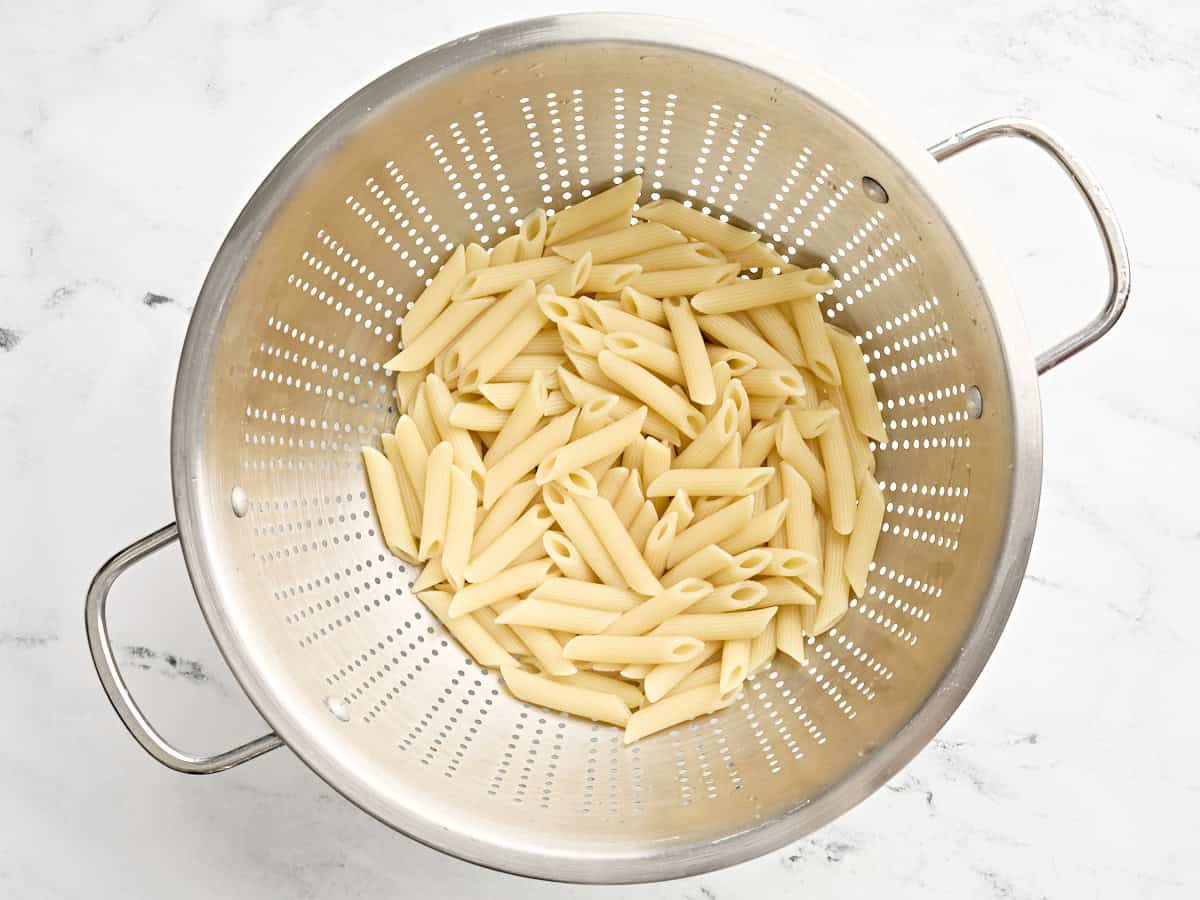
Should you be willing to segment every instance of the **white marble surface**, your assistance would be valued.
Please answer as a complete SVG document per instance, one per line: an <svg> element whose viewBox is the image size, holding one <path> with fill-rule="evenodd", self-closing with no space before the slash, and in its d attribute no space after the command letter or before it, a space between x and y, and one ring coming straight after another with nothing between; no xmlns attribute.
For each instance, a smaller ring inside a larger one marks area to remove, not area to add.
<svg viewBox="0 0 1200 900"><path fill-rule="evenodd" d="M359 85L422 49L501 20L607 3L224 1L203 4L18 2L0 2L0 480L0 680L5 698L0 737L0 897L413 897L436 888L445 897L617 896L616 891L530 883L467 866L403 839L349 806L285 751L216 778L185 778L158 767L131 742L102 696L86 653L81 612L86 583L109 552L172 518L167 452L171 386L192 300L224 232L263 174L310 124ZM1200 401L1197 206L1200 196L1200 7L1182 0L982 4L845 0L827 4L688 2L639 4L694 17L800 52L906 120L925 143L996 113L1024 112L1058 129L1100 175L1122 217L1136 266L1131 310L1108 340L1043 380L1046 476L1038 535L1025 587L993 662L940 737L887 788L814 837L755 862L705 877L627 890L619 896L677 898L862 895L901 897L1195 897L1200 889L1200 721L1194 704L1200 625L1194 570L1200 551ZM1104 288L1098 250L1082 210L1057 172L1030 151L996 146L952 165L1009 263L1039 346L1088 315ZM124 579L114 597L113 629L135 691L164 730L185 746L215 751L261 728L206 636L175 549Z"/></svg>

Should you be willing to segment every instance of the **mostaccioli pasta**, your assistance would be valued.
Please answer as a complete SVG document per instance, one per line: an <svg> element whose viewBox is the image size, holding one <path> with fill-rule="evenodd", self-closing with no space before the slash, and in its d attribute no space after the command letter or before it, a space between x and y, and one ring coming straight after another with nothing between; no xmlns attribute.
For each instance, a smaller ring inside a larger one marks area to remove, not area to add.
<svg viewBox="0 0 1200 900"><path fill-rule="evenodd" d="M401 348L383 365L394 373L398 422L361 456L383 541L396 556L423 567L411 582L418 597L481 667L499 670L507 690L519 700L624 729L627 743L725 708L772 659L806 660L806 645L832 629L866 590L888 506L884 480L875 476L874 445L887 437L871 374L854 335L825 321L821 300L838 283L827 265L797 268L755 233L667 198L638 206L643 180L635 176L558 212L535 210L490 251L477 244L457 246L421 292L400 324Z"/></svg>

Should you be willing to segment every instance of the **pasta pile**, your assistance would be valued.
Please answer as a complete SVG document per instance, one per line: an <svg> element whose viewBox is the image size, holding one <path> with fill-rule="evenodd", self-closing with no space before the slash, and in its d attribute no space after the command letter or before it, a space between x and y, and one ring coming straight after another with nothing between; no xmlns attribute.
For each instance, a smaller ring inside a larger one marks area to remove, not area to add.
<svg viewBox="0 0 1200 900"><path fill-rule="evenodd" d="M365 466L385 542L400 558L425 564L414 586L419 597L482 667L499 668L509 691L523 701L624 727L626 743L732 704L743 681L781 652L804 662L805 640L831 629L847 611L849 592L862 595L885 511L869 441L884 440L884 425L867 368L853 336L823 321L816 295L834 283L828 271L793 267L751 233L668 199L637 207L642 179L635 177L551 216L539 209L489 252L476 244L456 248L401 323L402 350L385 365L396 374L396 395L402 416L379 450L363 447Z"/></svg>

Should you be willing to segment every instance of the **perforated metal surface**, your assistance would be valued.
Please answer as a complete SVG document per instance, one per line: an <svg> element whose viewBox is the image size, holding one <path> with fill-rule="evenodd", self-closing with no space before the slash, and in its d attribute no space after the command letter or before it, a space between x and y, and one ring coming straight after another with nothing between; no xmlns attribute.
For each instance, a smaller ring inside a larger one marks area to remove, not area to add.
<svg viewBox="0 0 1200 900"><path fill-rule="evenodd" d="M349 798L416 837L479 862L547 877L625 881L673 876L739 860L811 830L865 796L927 741L969 687L1003 626L1027 555L1040 477L1040 437L1033 366L1003 278L968 228L931 160L834 85L756 50L753 69L720 56L729 43L653 19L585 17L526 23L441 49L385 76L331 115L281 164L243 214L210 274L185 347L175 408L173 476L185 552L205 615L248 693L286 741ZM357 452L397 418L383 362L393 354L405 309L457 241L492 245L536 206L563 207L631 171L643 172L651 197L672 196L754 227L792 260L828 260L839 282L823 303L828 318L860 335L891 437L876 453L888 502L884 530L866 594L838 627L813 644L805 668L778 659L732 708L625 749L618 731L525 706L500 691L496 676L476 668L410 594L415 572L382 548ZM250 500L246 516L234 516L229 497L240 488ZM886 205L863 192L864 175L885 187Z"/></svg>

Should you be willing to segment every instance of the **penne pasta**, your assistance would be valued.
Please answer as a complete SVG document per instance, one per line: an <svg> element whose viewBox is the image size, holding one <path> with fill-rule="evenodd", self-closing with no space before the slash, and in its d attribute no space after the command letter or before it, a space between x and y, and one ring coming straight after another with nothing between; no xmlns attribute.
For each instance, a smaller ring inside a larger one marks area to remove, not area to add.
<svg viewBox="0 0 1200 900"><path fill-rule="evenodd" d="M686 609L690 613L721 613L745 610L760 605L768 605L769 590L764 584L754 581L745 581L717 587L707 596Z"/></svg>
<svg viewBox="0 0 1200 900"><path fill-rule="evenodd" d="M629 586L595 531L578 507L575 499L555 484L548 484L543 489L543 501L561 528L587 564L602 582L615 587L624 588Z"/></svg>
<svg viewBox="0 0 1200 900"><path fill-rule="evenodd" d="M779 618L778 613L776 617L762 632L752 640L749 653L748 676L749 678L769 664L775 655L777 650L776 633Z"/></svg>
<svg viewBox="0 0 1200 900"><path fill-rule="evenodd" d="M497 623L505 625L521 625L579 634L599 634L619 618L620 613L564 604L531 597L520 601L497 616Z"/></svg>
<svg viewBox="0 0 1200 900"><path fill-rule="evenodd" d="M639 635L646 634L665 621L679 614L712 593L713 588L710 584L699 579L685 579L661 591L636 607L621 614L602 630L609 635Z"/></svg>
<svg viewBox="0 0 1200 900"><path fill-rule="evenodd" d="M774 476L775 470L769 467L758 467L749 469L719 469L705 468L673 469L656 478L646 489L647 497L669 497L681 489L691 496L744 496L755 492Z"/></svg>
<svg viewBox="0 0 1200 900"><path fill-rule="evenodd" d="M390 371L412 372L428 366L440 352L448 346L479 316L495 303L494 298L482 295L478 298L452 304L434 319L411 343L384 364L384 368Z"/></svg>
<svg viewBox="0 0 1200 900"><path fill-rule="evenodd" d="M679 490L666 505L663 515L674 513L677 518L677 524L680 531L687 528L695 518L695 512L689 496L684 491Z"/></svg>
<svg viewBox="0 0 1200 900"><path fill-rule="evenodd" d="M754 503L752 497L746 496L690 526L677 535L668 553L668 565L674 566L684 559L709 545L719 545L728 540L732 539L751 522Z"/></svg>
<svg viewBox="0 0 1200 900"><path fill-rule="evenodd" d="M776 434L776 447L782 459L790 464L804 478L810 489L814 503L825 513L829 510L829 496L827 479L824 467L821 462L801 437L790 416L781 416Z"/></svg>
<svg viewBox="0 0 1200 900"><path fill-rule="evenodd" d="M510 417L508 412L497 408L488 403L464 401L457 401L452 408L449 417L450 425L469 431L499 432Z"/></svg>
<svg viewBox="0 0 1200 900"><path fill-rule="evenodd" d="M410 346L419 336L441 313L450 302L451 293L466 273L466 256L463 246L459 245L413 303L403 318L400 330L402 343L406 347Z"/></svg>
<svg viewBox="0 0 1200 900"><path fill-rule="evenodd" d="M617 383L689 438L694 437L705 424L705 417L685 399L676 394L663 382L644 368L631 360L621 358L608 350L600 352L597 360L603 373Z"/></svg>
<svg viewBox="0 0 1200 900"><path fill-rule="evenodd" d="M452 450L448 442L443 441L437 445L429 455L418 558L425 561L442 554L450 505Z"/></svg>
<svg viewBox="0 0 1200 900"><path fill-rule="evenodd" d="M694 242L681 245L670 246L628 257L622 261L639 265L646 272L655 272L667 270L680 270L724 264L729 261L724 254L711 244L700 242Z"/></svg>
<svg viewBox="0 0 1200 900"><path fill-rule="evenodd" d="M400 445L394 435L384 433L381 437L384 453L394 469L399 490L407 521L414 526L415 531L419 529L422 519L422 498L417 492L410 479L405 466Z"/></svg>
<svg viewBox="0 0 1200 900"><path fill-rule="evenodd" d="M853 526L857 493L852 460L843 428L831 426L817 438L820 449L828 491L830 521L834 530L843 535L849 534Z"/></svg>
<svg viewBox="0 0 1200 900"><path fill-rule="evenodd" d="M737 264L731 263L680 269L667 269L649 272L644 271L630 282L631 287L648 296L658 298L693 294L706 289L726 284L736 279L739 268Z"/></svg>
<svg viewBox="0 0 1200 900"><path fill-rule="evenodd" d="M700 653L689 660L678 663L665 663L652 666L643 676L643 689L647 700L654 702L667 695L720 651L722 645L718 642L706 642Z"/></svg>
<svg viewBox="0 0 1200 900"><path fill-rule="evenodd" d="M600 265L593 260L590 270L581 290L590 293L613 293L622 291L625 287L630 287L642 273L641 267L636 265L624 263L612 263Z"/></svg>
<svg viewBox="0 0 1200 900"><path fill-rule="evenodd" d="M826 328L841 377L841 386L855 426L862 434L878 442L886 440L886 431L876 396L862 352L854 337L835 326L827 325Z"/></svg>
<svg viewBox="0 0 1200 900"><path fill-rule="evenodd" d="M550 421L514 447L487 470L484 480L483 507L489 510L504 492L527 474L533 471L546 456L567 443L579 411L573 410Z"/></svg>
<svg viewBox="0 0 1200 900"><path fill-rule="evenodd" d="M372 498L374 502L384 541L393 553L410 562L416 562L419 557L414 535L405 513L394 468L385 455L370 447L362 447L362 454Z"/></svg>
<svg viewBox="0 0 1200 900"><path fill-rule="evenodd" d="M661 307L667 320L690 398L697 404L708 404L716 401L716 391L711 364L706 351L703 337L689 304L681 297L663 299Z"/></svg>
<svg viewBox="0 0 1200 900"><path fill-rule="evenodd" d="M544 580L551 566L550 560L546 558L518 565L505 570L487 581L464 586L455 593L449 607L450 615L454 617L472 612L477 609L534 589Z"/></svg>
<svg viewBox="0 0 1200 900"><path fill-rule="evenodd" d="M749 673L751 639L747 638L724 641L720 665L719 678L719 687L722 695L738 689Z"/></svg>
<svg viewBox="0 0 1200 900"><path fill-rule="evenodd" d="M836 625L847 612L849 599L849 586L844 572L847 547L847 538L832 528L826 528L823 549L823 591L815 607L805 608L814 611L811 616L811 625L805 629L811 636L818 637Z"/></svg>
<svg viewBox="0 0 1200 900"><path fill-rule="evenodd" d="M476 583L493 577L513 563L521 553L531 546L541 547L541 539L554 520L544 505L537 504L525 512L516 522L471 559L465 569L464 576L467 583Z"/></svg>
<svg viewBox="0 0 1200 900"><path fill-rule="evenodd" d="M568 660L607 663L647 663L654 664L685 661L699 654L705 645L699 640L683 634L661 634L652 636L583 635L572 638L563 648L564 655Z"/></svg>
<svg viewBox="0 0 1200 900"><path fill-rule="evenodd" d="M807 365L800 340L784 306L774 305L754 308L746 311L746 315L757 331L777 350L795 366L800 367Z"/></svg>
<svg viewBox="0 0 1200 900"><path fill-rule="evenodd" d="M637 201L642 189L642 178L636 175L623 182L563 210L550 219L545 244L552 246L563 243L600 223L609 221L621 215Z"/></svg>
<svg viewBox="0 0 1200 900"><path fill-rule="evenodd" d="M445 366L452 380L457 380L463 368L494 340L497 334L512 322L523 309L536 300L534 281L526 279L515 286L473 321L446 350Z"/></svg>
<svg viewBox="0 0 1200 900"><path fill-rule="evenodd" d="M804 639L802 625L802 614L800 606L786 606L780 608L775 625L775 638L777 649L781 652L791 657L798 663L805 664Z"/></svg>
<svg viewBox="0 0 1200 900"><path fill-rule="evenodd" d="M709 314L723 314L757 307L789 302L812 296L832 286L834 280L831 274L819 268L788 271L782 274L755 279L740 279L732 284L706 289L695 294L690 302L698 312Z"/></svg>
<svg viewBox="0 0 1200 900"><path fill-rule="evenodd" d="M614 453L619 453L639 435L647 410L643 407L636 411L600 428L592 433L582 436L547 454L538 465L536 476L539 484L545 484L562 476L568 472L583 468ZM606 404L607 400L588 402Z"/></svg>
<svg viewBox="0 0 1200 900"><path fill-rule="evenodd" d="M470 478L453 462L449 467L449 497L441 561L447 579L457 591L464 585L465 573L473 540L478 493Z"/></svg>
<svg viewBox="0 0 1200 900"><path fill-rule="evenodd" d="M841 376L838 364L829 339L829 335L816 296L793 300L789 305L793 321L806 358L807 367L823 382L829 384L841 384Z"/></svg>
<svg viewBox="0 0 1200 900"><path fill-rule="evenodd" d="M595 237L557 245L553 249L554 253L571 260L577 260L585 253L591 253L594 265L606 264L670 245L685 244L687 240L683 234L667 226L657 223L642 223L638 225Z"/></svg>
<svg viewBox="0 0 1200 900"><path fill-rule="evenodd" d="M597 583L591 580L568 577L550 577L532 591L530 597L550 602L565 604L609 612L623 613L634 608L645 600L644 596L630 590Z"/></svg>
<svg viewBox="0 0 1200 900"><path fill-rule="evenodd" d="M663 301L648 296L631 287L627 287L622 290L619 300L619 307L622 311L646 321L658 325L665 325L667 321L663 308Z"/></svg>
<svg viewBox="0 0 1200 900"><path fill-rule="evenodd" d="M562 574L568 578L589 582L596 576L588 566L575 546L563 533L552 531L548 531L543 537L543 548Z"/></svg>
<svg viewBox="0 0 1200 900"><path fill-rule="evenodd" d="M630 587L641 593L653 595L661 591L662 587L657 578L650 569L638 546L633 541L612 505L608 501L598 497L592 498L576 497L575 501L609 557Z"/></svg>
<svg viewBox="0 0 1200 900"><path fill-rule="evenodd" d="M629 526L629 533L634 542L642 551L645 556L645 545L650 533L658 520L657 511L652 501L644 500ZM661 572L655 572L656 576L661 575ZM654 571L653 565L650 570Z"/></svg>
<svg viewBox="0 0 1200 900"><path fill-rule="evenodd" d="M773 561L769 549L760 547L742 552L735 557L731 557L731 562L724 568L712 573L709 577L710 582L719 587L728 584L751 579L763 571Z"/></svg>
<svg viewBox="0 0 1200 900"><path fill-rule="evenodd" d="M524 218L517 233L518 245L516 259L520 261L540 258L543 255L548 227L548 219L545 210L539 208Z"/></svg>
<svg viewBox="0 0 1200 900"><path fill-rule="evenodd" d="M698 317L698 324L702 332L728 348L748 355L761 366L782 371L789 371L799 376L792 364L775 348L750 328L729 315L703 315Z"/></svg>
<svg viewBox="0 0 1200 900"><path fill-rule="evenodd" d="M713 640L723 641L754 638L761 632L776 614L777 608L771 608L716 614L681 614L667 620L654 629L653 635L686 635L706 641Z"/></svg>
<svg viewBox="0 0 1200 900"><path fill-rule="evenodd" d="M516 661L510 654L474 616L467 615L454 618L449 615L450 595L442 591L429 590L416 593L418 597L450 633L482 668L497 668L516 665Z"/></svg>
<svg viewBox="0 0 1200 900"><path fill-rule="evenodd" d="M644 705L646 701L644 694L634 685L621 679L593 672L582 671L570 676L557 677L553 679L560 683L615 695L631 709L635 709Z"/></svg>
<svg viewBox="0 0 1200 900"><path fill-rule="evenodd" d="M722 695L717 684L708 684L666 697L632 713L626 723L624 741L626 745L694 718L713 712L730 699Z"/></svg>
<svg viewBox="0 0 1200 900"><path fill-rule="evenodd" d="M865 479L858 501L854 524L847 544L843 569L847 580L856 597L862 597L865 591L869 567L874 555L881 529L885 507L885 502L881 489L875 480L868 475Z"/></svg>
<svg viewBox="0 0 1200 900"><path fill-rule="evenodd" d="M760 234L738 228L726 222L722 222L673 200L663 199L641 206L635 214L639 219L665 224L697 240L707 242L725 252L743 249L758 241Z"/></svg>
<svg viewBox="0 0 1200 900"><path fill-rule="evenodd" d="M633 361L654 374L676 384L684 384L684 373L679 356L674 350L662 346L651 341L642 335L629 332L615 332L602 337L603 347L623 358Z"/></svg>
<svg viewBox="0 0 1200 900"><path fill-rule="evenodd" d="M655 577L661 578L666 570L668 557L671 548L674 544L677 525L677 516L673 513L666 513L651 529L645 540L642 552L648 566Z"/></svg>
<svg viewBox="0 0 1200 900"><path fill-rule="evenodd" d="M720 546L733 556L767 543L783 526L789 502L786 498L768 508L750 517L746 523L728 537L718 542ZM722 513L717 513L703 521L711 521Z"/></svg>
<svg viewBox="0 0 1200 900"><path fill-rule="evenodd" d="M455 304L484 297L491 297L508 292L527 281L540 283L571 267L572 263L560 257L552 256L488 267L469 272L461 279L453 291L451 297Z"/></svg>
<svg viewBox="0 0 1200 900"><path fill-rule="evenodd" d="M614 694L556 681L521 670L515 666L505 666L501 671L507 688L517 698L536 705L563 711L586 718L621 726L628 722L630 715L629 709L621 699Z"/></svg>
<svg viewBox="0 0 1200 900"><path fill-rule="evenodd" d="M661 579L664 586L672 586L687 578L711 579L720 573L727 571L736 565L733 557L717 545L708 545L687 557L666 571ZM746 580L755 573L736 580Z"/></svg>

